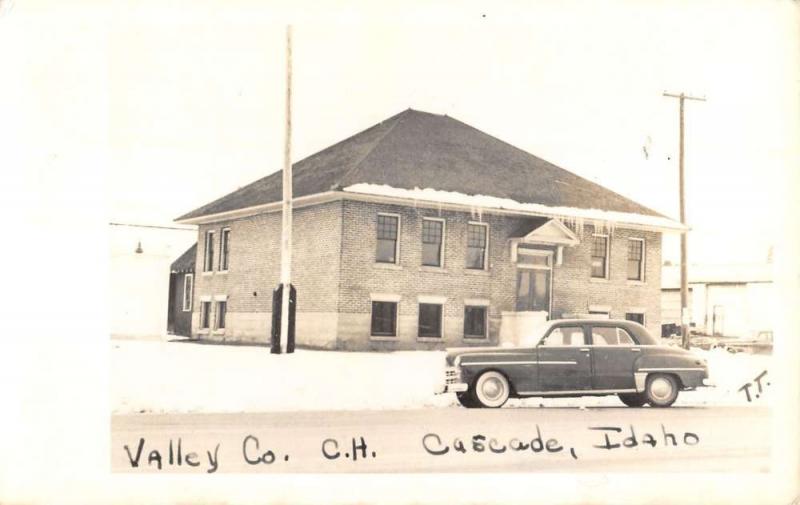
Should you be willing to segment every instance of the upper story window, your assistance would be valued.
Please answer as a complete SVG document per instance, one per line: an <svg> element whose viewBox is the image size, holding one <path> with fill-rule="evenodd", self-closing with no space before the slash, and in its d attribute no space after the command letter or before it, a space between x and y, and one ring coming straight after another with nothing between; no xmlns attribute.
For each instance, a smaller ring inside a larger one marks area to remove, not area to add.
<svg viewBox="0 0 800 505"><path fill-rule="evenodd" d="M628 239L627 280L636 280L640 281L644 280L644 239Z"/></svg>
<svg viewBox="0 0 800 505"><path fill-rule="evenodd" d="M591 278L608 278L609 241L608 235L594 235L592 247L591 266Z"/></svg>
<svg viewBox="0 0 800 505"><path fill-rule="evenodd" d="M227 271L229 263L229 252L230 230L229 228L226 228L221 231L220 246L219 271Z"/></svg>
<svg viewBox="0 0 800 505"><path fill-rule="evenodd" d="M377 233L376 262L381 263L398 263L399 239L398 241L399 231L400 217L396 215L382 214L377 215Z"/></svg>
<svg viewBox="0 0 800 505"><path fill-rule="evenodd" d="M422 265L427 266L441 267L443 264L444 224L444 220L436 219L424 218L422 224Z"/></svg>
<svg viewBox="0 0 800 505"><path fill-rule="evenodd" d="M214 237L215 233L212 229L206 232L204 247L204 261L203 270L207 272L213 271L214 259Z"/></svg>
<svg viewBox="0 0 800 505"><path fill-rule="evenodd" d="M183 306L183 311L192 311L193 291L193 274L186 274L184 278Z"/></svg>
<svg viewBox="0 0 800 505"><path fill-rule="evenodd" d="M469 223L467 229L467 251L466 268L470 269L485 270L487 262L486 258L488 231L488 225L481 223Z"/></svg>

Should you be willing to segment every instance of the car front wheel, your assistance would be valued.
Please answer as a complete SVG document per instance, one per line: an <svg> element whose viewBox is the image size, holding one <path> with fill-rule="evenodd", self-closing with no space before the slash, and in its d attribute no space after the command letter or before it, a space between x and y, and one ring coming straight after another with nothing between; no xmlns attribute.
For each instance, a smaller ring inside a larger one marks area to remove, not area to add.
<svg viewBox="0 0 800 505"><path fill-rule="evenodd" d="M474 391L474 397L482 407L493 408L499 408L506 402L510 395L510 386L508 381L504 375L496 371L487 371L480 375L475 382Z"/></svg>
<svg viewBox="0 0 800 505"><path fill-rule="evenodd" d="M479 407L471 392L459 392L455 394L457 399L460 405L466 408L474 408Z"/></svg>
<svg viewBox="0 0 800 505"><path fill-rule="evenodd" d="M647 403L647 399L644 394L638 393L622 393L618 395L620 399L626 406L631 407L641 407Z"/></svg>
<svg viewBox="0 0 800 505"><path fill-rule="evenodd" d="M648 403L653 407L668 407L672 405L677 398L679 390L677 381L673 376L665 374L653 374L648 377L646 384L645 393Z"/></svg>

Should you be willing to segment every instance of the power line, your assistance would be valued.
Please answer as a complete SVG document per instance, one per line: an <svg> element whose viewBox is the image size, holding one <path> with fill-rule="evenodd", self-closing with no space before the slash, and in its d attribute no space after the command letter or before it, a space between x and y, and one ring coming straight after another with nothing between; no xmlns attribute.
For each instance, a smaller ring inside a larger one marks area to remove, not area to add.
<svg viewBox="0 0 800 505"><path fill-rule="evenodd" d="M697 97L688 95L682 92L679 94L663 92L663 96L679 99L679 196L680 220L683 225L686 225L685 204L685 181L684 158L684 104L685 100L706 101L706 97ZM687 230L681 232L681 322L682 346L688 349L689 345L688 287L687 254Z"/></svg>
<svg viewBox="0 0 800 505"><path fill-rule="evenodd" d="M164 229L170 230L191 231L195 231L195 228L185 228L164 226L152 225L145 225L139 224L125 223L109 222L108 224L111 226L119 226L139 228L143 228Z"/></svg>

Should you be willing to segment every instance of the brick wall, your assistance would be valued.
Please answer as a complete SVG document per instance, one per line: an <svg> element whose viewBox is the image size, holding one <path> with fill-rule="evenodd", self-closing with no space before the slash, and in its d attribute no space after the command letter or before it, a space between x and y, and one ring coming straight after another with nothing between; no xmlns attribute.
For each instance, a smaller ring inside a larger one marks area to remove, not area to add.
<svg viewBox="0 0 800 505"><path fill-rule="evenodd" d="M590 259L593 235L595 231L592 226L585 226L580 236L581 242L578 246L564 248L563 264L553 269L553 315L560 318L572 314L587 314L592 306L605 306L610 308L610 317L616 319L624 319L627 312L645 312L645 324L654 335L660 335L661 315L660 295L661 277L661 233L617 228L612 231L597 230L610 236L610 250L608 279L591 279ZM629 238L645 239L645 273L643 282L627 280L627 247Z"/></svg>
<svg viewBox="0 0 800 505"><path fill-rule="evenodd" d="M520 235L520 230L530 230L538 221L534 219L489 215L477 216L469 213L347 201L343 205L344 224L338 339L341 347L364 349L438 348L445 346L497 343L502 312L515 310L517 267L511 262L509 239ZM660 324L660 284L661 238L659 233L619 229L611 231L609 279L597 280L590 279L590 259L593 228L587 225L580 233L581 242L578 246L564 248L563 263L553 267L553 317L588 313L591 305L609 306L611 318L624 318L626 312L645 311L647 325L657 336ZM392 340L370 339L371 296L375 294L399 294L397 338ZM398 266L375 264L376 234L376 216L380 212L400 215L400 253ZM444 266L440 270L421 266L421 229L424 216L446 219ZM445 296L443 337L440 342L421 341L417 337L419 295ZM465 268L467 247L466 236L467 225L472 220L489 224L489 268L485 271L472 271ZM464 299L489 299L489 339L480 342L463 338ZM645 238L646 270L644 282L626 281L627 237Z"/></svg>
<svg viewBox="0 0 800 505"><path fill-rule="evenodd" d="M281 213L270 213L199 226L193 330L196 337L225 340L268 342L271 323L272 291L278 284L280 277L280 253ZM338 295L341 225L341 201L294 210L293 217L293 252L292 265L293 281L298 293L297 316L297 343L330 348L335 345L336 312ZM202 298L217 295L228 295L226 331L201 333L199 329L199 314ZM227 273L218 272L221 230L230 227L229 266ZM215 264L213 273L204 273L205 232L214 229Z"/></svg>
<svg viewBox="0 0 800 505"><path fill-rule="evenodd" d="M502 312L515 310L517 267L511 262L509 239L533 228L541 219L476 214L351 201L341 201L294 210L293 280L298 292L297 341L300 345L331 348L388 350L440 348L445 346L490 345L498 342ZM199 226L195 300L192 326L195 336L226 340L267 342L271 323L271 294L279 279L280 212ZM619 229L611 231L609 279L590 279L591 225L579 232L581 244L563 249L563 264L553 266L553 317L588 313L591 306L609 306L611 318L624 318L626 312L644 310L648 329L659 335L661 242L661 233ZM392 294L400 297L398 308L398 337L390 340L370 339L371 302L374 294ZM398 265L375 264L377 213L400 214L400 252ZM421 267L421 232L423 217L446 219L443 268ZM443 338L426 340L417 339L419 296L444 296ZM489 224L488 270L478 271L466 269L467 225L471 220ZM224 332L199 333L199 312L203 296L228 295L228 324ZM489 338L469 341L463 337L464 304L466 299L489 300ZM202 274L206 230L215 229L215 264L219 260L220 229L231 228L229 272ZM626 280L627 238L645 238L646 270L644 283Z"/></svg>

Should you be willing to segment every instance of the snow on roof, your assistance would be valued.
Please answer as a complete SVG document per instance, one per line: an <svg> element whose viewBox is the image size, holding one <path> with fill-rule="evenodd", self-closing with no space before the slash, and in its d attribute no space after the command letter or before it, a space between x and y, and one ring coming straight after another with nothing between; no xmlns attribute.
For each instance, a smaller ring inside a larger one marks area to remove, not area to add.
<svg viewBox="0 0 800 505"><path fill-rule="evenodd" d="M527 213L570 221L586 222L604 227L611 227L615 224L631 224L679 231L685 229L682 224L666 217L614 211L558 206L550 206L534 203L523 203L510 199L477 194L473 195L450 191L445 191L428 188L421 189L417 187L413 189L396 188L391 186L365 183L359 183L343 188L345 192L397 198L418 201L465 206L475 209L493 209Z"/></svg>

